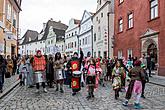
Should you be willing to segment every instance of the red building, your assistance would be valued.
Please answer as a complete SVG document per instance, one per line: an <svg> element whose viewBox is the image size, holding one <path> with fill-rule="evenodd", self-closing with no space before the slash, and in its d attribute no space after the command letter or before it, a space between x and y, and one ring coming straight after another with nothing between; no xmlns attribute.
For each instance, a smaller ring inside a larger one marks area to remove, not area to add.
<svg viewBox="0 0 165 110"><path fill-rule="evenodd" d="M165 76L165 11L164 13L165 7L165 0L115 0L115 33L114 37L115 39L114 50L114 54L115 56L128 58L129 53L130 54L139 58L140 58L143 53L147 55L149 54L153 56L158 68L158 75L162 75Z"/></svg>

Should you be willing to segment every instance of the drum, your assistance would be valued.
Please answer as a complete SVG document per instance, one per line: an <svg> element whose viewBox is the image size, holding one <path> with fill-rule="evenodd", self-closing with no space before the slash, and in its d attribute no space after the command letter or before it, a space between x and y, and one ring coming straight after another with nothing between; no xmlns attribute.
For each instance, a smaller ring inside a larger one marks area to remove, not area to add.
<svg viewBox="0 0 165 110"><path fill-rule="evenodd" d="M72 90L73 92L77 92L81 90L81 84L80 86L81 78L81 72L79 71L74 71L72 77L72 84L71 82Z"/></svg>
<svg viewBox="0 0 165 110"><path fill-rule="evenodd" d="M38 83L45 82L46 81L46 77L45 72L39 71L38 71L34 73L35 82Z"/></svg>
<svg viewBox="0 0 165 110"><path fill-rule="evenodd" d="M63 72L62 69L56 69L55 74L56 77L54 78L57 80L63 80L64 78Z"/></svg>
<svg viewBox="0 0 165 110"><path fill-rule="evenodd" d="M96 83L96 75L87 75L86 82L87 85L90 86L97 84Z"/></svg>
<svg viewBox="0 0 165 110"><path fill-rule="evenodd" d="M73 71L73 76L76 77L81 77L81 71Z"/></svg>

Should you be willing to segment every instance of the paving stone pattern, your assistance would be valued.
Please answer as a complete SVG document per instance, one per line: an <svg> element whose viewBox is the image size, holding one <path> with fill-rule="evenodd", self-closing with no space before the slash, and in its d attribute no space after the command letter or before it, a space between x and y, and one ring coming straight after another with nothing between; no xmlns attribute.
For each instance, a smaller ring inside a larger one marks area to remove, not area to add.
<svg viewBox="0 0 165 110"><path fill-rule="evenodd" d="M120 93L120 99L115 101L114 97L114 93L113 91L110 83L106 83L106 87L99 87L99 88L95 93L95 98L88 100L86 98L87 95L86 88L82 88L81 92L74 96L71 95L71 89L65 86L65 88L64 86L65 91L63 94L59 92L55 92L55 88L48 88L48 93L44 93L42 92L42 88L40 88L41 91L38 95L35 88L18 87L14 89L14 91L9 94L1 100L0 101L0 110L133 110L133 97L130 101L130 103L128 107L121 106L124 99L125 94L124 92ZM156 85L151 84L147 84L146 87L146 99L142 99L141 102L144 110L165 110L165 87L163 87Z"/></svg>

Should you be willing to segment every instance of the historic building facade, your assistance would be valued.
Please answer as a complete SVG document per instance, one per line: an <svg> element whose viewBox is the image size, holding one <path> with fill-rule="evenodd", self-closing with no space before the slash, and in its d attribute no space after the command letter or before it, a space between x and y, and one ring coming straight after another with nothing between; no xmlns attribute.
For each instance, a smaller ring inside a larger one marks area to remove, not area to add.
<svg viewBox="0 0 165 110"><path fill-rule="evenodd" d="M17 54L17 41L19 34L19 14L21 10L21 4L22 0L0 0L0 53L2 53L6 55L12 55Z"/></svg>
<svg viewBox="0 0 165 110"><path fill-rule="evenodd" d="M87 53L91 53L89 54L93 55L93 44L92 40L93 30L93 26L92 19L93 13L91 13L85 10L82 17L80 24L80 28L78 37L79 41L79 45L82 49L84 53L85 56L87 56Z"/></svg>
<svg viewBox="0 0 165 110"><path fill-rule="evenodd" d="M78 40L79 42L78 37L79 31L80 27L79 29L80 25L80 20L77 20L72 18L73 19L70 19L69 23L67 31L66 29L65 38L65 51L66 55L70 55L69 56L73 55L74 52L79 52L79 44Z"/></svg>
<svg viewBox="0 0 165 110"><path fill-rule="evenodd" d="M115 3L115 47L114 54L115 56L128 58L129 55L134 56L140 58L142 54L151 55L153 60L156 64L158 70L158 74L161 75L165 75L165 48L164 44L165 40L165 18L165 12L164 14L165 6L165 1L163 0L141 0L137 1L129 0L116 0Z"/></svg>
<svg viewBox="0 0 165 110"><path fill-rule="evenodd" d="M112 41L114 33L114 0L98 0L97 3L97 5L98 3L96 12L93 16L93 39L94 53L94 57L113 57L113 43Z"/></svg>

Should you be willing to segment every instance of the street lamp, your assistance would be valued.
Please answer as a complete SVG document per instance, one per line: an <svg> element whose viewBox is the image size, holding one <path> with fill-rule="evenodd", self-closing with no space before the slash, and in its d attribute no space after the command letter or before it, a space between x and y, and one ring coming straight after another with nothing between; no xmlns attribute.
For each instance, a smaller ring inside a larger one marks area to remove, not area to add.
<svg viewBox="0 0 165 110"><path fill-rule="evenodd" d="M91 41L92 45L91 43L92 47L92 58L93 56L93 26L91 26L91 37L92 43Z"/></svg>

